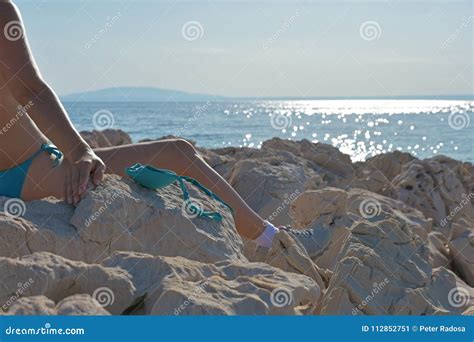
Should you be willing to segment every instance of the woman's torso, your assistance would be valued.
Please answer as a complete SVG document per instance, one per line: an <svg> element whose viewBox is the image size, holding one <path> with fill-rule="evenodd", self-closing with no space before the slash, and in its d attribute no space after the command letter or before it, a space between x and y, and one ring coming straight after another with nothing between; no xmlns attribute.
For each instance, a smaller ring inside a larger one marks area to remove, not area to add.
<svg viewBox="0 0 474 342"><path fill-rule="evenodd" d="M46 138L31 119L27 113L35 105L34 100L22 107L12 95L7 86L7 80L0 74L0 171L10 168L21 163L29 158L46 140Z"/></svg>

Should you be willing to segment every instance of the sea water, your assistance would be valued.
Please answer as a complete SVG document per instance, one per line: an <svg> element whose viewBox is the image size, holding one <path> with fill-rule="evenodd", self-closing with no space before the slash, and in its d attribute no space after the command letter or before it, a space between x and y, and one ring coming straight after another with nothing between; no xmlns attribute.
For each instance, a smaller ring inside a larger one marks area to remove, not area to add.
<svg viewBox="0 0 474 342"><path fill-rule="evenodd" d="M64 103L75 126L80 130L116 128L126 131L135 142L147 138L152 139L168 135L177 135L196 141L198 146L212 148L231 146L243 146L259 148L263 141L275 137L292 140L307 139L311 141L331 144L350 156L353 161L361 161L378 154L396 150L410 153L419 158L426 158L442 154L460 160L474 162L473 148L474 118L474 101L444 100L319 100L285 101L244 100L240 101L166 102L116 102L112 103L90 102Z"/></svg>

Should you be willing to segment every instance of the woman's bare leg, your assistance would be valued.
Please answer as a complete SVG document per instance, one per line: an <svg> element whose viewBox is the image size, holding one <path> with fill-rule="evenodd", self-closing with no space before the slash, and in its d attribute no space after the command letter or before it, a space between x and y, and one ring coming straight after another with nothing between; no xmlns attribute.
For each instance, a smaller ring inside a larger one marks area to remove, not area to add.
<svg viewBox="0 0 474 342"><path fill-rule="evenodd" d="M136 163L147 164L159 168L174 170L177 174L191 177L197 180L216 194L233 208L236 227L240 235L249 239L255 239L263 233L264 229L264 221L258 214L253 211L233 188L213 169L200 157L195 149L191 144L184 140L178 139L156 141L137 144L95 149L94 152L103 160L107 167L106 172L125 176L124 169Z"/></svg>
<svg viewBox="0 0 474 342"><path fill-rule="evenodd" d="M199 156L193 146L184 140L175 139L106 148L95 149L96 154L104 161L107 167L107 172L125 176L124 169L135 163L149 164L158 168L170 169L181 175L185 175L194 178L214 192L234 209L236 228L241 235L249 239L254 239L262 234L264 230L264 220L250 208L234 189L214 170ZM67 173L63 164L53 169L51 160L47 153L41 153L33 162L30 168L23 187L22 200L32 200L52 196L63 200L65 194L65 185L67 181L66 177Z"/></svg>

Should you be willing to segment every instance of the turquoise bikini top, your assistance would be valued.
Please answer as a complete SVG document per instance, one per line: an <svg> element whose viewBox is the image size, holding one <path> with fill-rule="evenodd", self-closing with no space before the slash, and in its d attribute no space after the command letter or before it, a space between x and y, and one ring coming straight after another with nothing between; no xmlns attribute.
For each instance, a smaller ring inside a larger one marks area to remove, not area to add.
<svg viewBox="0 0 474 342"><path fill-rule="evenodd" d="M191 199L187 188L184 181L191 183L207 195L221 203L233 212L232 208L215 194L191 177L177 175L176 173L170 170L162 169L158 169L148 165L142 165L137 163L125 170L128 175L137 183L149 189L159 189L164 188L176 182L178 183L182 191L184 201L186 206L185 209L190 215L200 217L207 217L219 222L222 220L222 215L217 212L206 211Z"/></svg>

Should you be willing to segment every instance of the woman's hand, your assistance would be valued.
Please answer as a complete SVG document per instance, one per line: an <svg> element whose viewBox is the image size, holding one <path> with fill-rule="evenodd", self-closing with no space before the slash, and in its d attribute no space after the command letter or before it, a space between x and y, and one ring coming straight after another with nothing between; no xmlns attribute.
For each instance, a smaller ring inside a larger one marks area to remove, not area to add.
<svg viewBox="0 0 474 342"><path fill-rule="evenodd" d="M73 204L77 204L86 193L89 180L96 186L101 182L105 171L105 166L102 160L87 146L87 147L78 152L77 152L65 157L64 162L68 163L65 188L65 197L68 203Z"/></svg>

